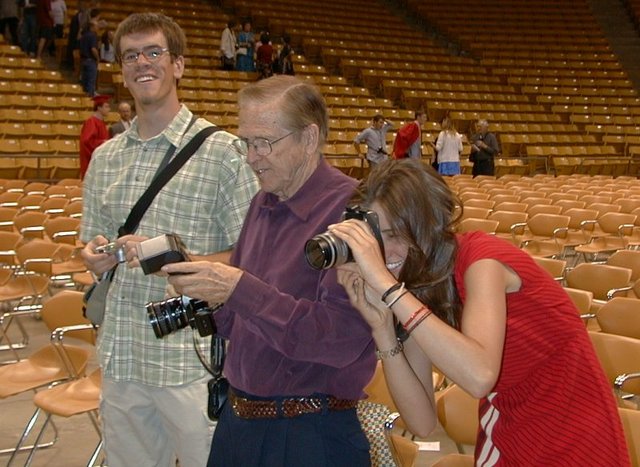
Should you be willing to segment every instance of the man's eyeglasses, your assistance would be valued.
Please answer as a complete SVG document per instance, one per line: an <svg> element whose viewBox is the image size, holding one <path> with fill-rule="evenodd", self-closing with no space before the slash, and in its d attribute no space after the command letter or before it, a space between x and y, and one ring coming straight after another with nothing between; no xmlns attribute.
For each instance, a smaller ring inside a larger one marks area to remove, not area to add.
<svg viewBox="0 0 640 467"><path fill-rule="evenodd" d="M121 59L122 63L127 64L132 64L137 62L140 55L142 54L148 62L153 63L160 59L165 53L169 52L169 49L158 46L147 46L140 50L128 50L121 54Z"/></svg>
<svg viewBox="0 0 640 467"><path fill-rule="evenodd" d="M270 141L268 139L259 137L250 141L246 138L241 137L236 139L232 143L240 154L247 157L249 150L249 146L253 147L257 155L264 157L269 155L272 151L272 145L282 140L295 133L297 131L292 131L283 136Z"/></svg>

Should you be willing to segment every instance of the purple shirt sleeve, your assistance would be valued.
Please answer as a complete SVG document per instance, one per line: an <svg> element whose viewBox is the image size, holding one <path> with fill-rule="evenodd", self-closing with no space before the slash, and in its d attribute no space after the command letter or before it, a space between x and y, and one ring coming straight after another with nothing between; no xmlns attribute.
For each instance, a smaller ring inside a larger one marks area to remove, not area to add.
<svg viewBox="0 0 640 467"><path fill-rule="evenodd" d="M307 239L326 230L328 225L338 221L355 188L355 181L323 162L303 187L289 200L281 203L275 196L261 192L254 198L231 262L245 271L233 294L215 317L220 334L229 338L229 349L225 366L225 373L233 387L258 396L307 395L315 393L331 394L337 397L356 399L363 397L363 388L369 382L375 366L374 347L369 327L349 302L345 291L337 282L335 269L316 271L308 265L304 255L304 245Z"/></svg>

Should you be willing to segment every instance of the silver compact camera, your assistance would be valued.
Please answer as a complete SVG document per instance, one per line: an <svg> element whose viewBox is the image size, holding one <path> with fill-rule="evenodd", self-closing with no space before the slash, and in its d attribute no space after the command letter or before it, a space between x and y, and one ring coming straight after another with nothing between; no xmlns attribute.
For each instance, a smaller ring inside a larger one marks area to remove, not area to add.
<svg viewBox="0 0 640 467"><path fill-rule="evenodd" d="M95 253L105 253L109 255L113 255L116 259L118 263L122 263L126 262L126 257L125 252L123 247L119 247L116 242L111 242L107 244L99 246L94 249Z"/></svg>

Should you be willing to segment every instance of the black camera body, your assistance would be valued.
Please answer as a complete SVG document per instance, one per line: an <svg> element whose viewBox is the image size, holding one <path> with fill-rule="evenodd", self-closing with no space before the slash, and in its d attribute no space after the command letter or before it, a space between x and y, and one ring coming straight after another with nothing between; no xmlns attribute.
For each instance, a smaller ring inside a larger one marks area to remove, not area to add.
<svg viewBox="0 0 640 467"><path fill-rule="evenodd" d="M203 337L215 334L216 326L212 315L221 305L210 307L206 301L191 298L187 296L182 295L160 301L150 302L145 305L149 321L157 338L162 338L176 331L189 326L197 331ZM136 247L139 261L144 273L148 275L158 271L166 264L189 261L189 257L182 241L177 234L165 234L139 243Z"/></svg>
<svg viewBox="0 0 640 467"><path fill-rule="evenodd" d="M382 154L387 155L387 154L386 150L382 147L381 147L377 149L377 153L380 154Z"/></svg>
<svg viewBox="0 0 640 467"><path fill-rule="evenodd" d="M221 305L211 308L206 301L194 299L182 295L161 301L147 303L145 307L147 311L149 321L157 338L161 338L187 326L198 331L199 335L203 337L215 334L217 329L213 318L213 314Z"/></svg>
<svg viewBox="0 0 640 467"><path fill-rule="evenodd" d="M347 243L336 237L329 232L326 232L315 236L307 241L305 245L305 256L309 265L315 269L319 270L331 268L349 262L353 261L353 255ZM362 209L359 205L346 208L342 216L342 220L356 219L366 222L370 227L377 240L384 256L384 247L380 230L378 215L374 211Z"/></svg>

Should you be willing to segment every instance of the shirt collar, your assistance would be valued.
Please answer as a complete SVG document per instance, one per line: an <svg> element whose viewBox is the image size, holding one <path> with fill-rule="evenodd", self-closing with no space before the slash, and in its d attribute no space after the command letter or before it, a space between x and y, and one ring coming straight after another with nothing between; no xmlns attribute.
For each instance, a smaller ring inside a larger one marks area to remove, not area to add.
<svg viewBox="0 0 640 467"><path fill-rule="evenodd" d="M309 217L312 211L314 204L314 200L321 198L326 189L328 183L334 179L331 174L332 169L325 159L321 158L319 165L302 187L291 197L284 201L280 201L276 195L271 193L266 193L263 204L263 208L275 208L279 205L288 209L302 221L306 221Z"/></svg>
<svg viewBox="0 0 640 467"><path fill-rule="evenodd" d="M177 148L179 145L190 122L193 115L191 111L183 104L182 104L179 111L167 127L158 135L150 139L153 139L163 137L171 144ZM137 141L142 141L138 133L138 119L136 116L131 123L131 131L127 132L128 137Z"/></svg>

